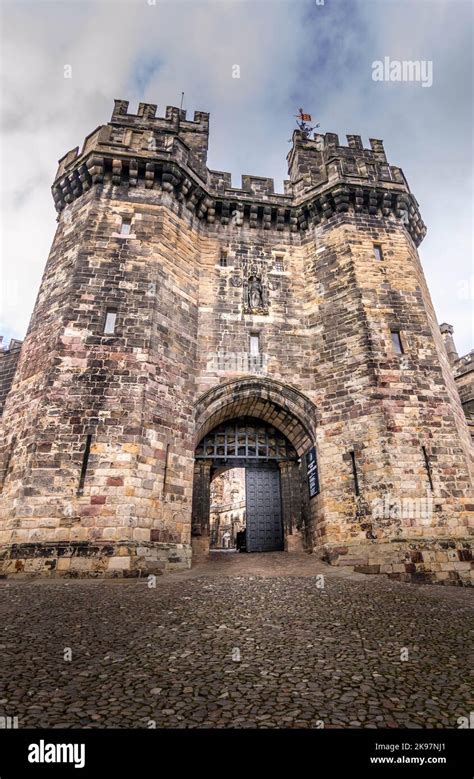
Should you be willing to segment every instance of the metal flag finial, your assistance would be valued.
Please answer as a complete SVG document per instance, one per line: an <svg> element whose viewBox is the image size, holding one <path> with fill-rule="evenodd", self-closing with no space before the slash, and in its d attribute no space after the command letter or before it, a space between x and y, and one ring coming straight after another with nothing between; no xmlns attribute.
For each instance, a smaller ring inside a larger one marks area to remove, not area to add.
<svg viewBox="0 0 474 779"><path fill-rule="evenodd" d="M313 126L309 124L312 120L311 114L303 112L303 108L299 108L299 113L295 116L297 120L296 124L301 132L305 138L309 138L309 133L318 128L321 125L318 123Z"/></svg>

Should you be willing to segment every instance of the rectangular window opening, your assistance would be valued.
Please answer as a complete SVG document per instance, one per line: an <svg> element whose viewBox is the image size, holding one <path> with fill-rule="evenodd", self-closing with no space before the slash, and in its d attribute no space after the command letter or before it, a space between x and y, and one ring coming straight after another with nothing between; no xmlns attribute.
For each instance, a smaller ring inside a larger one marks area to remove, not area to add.
<svg viewBox="0 0 474 779"><path fill-rule="evenodd" d="M284 256L282 255L277 255L275 258L274 270L281 272L284 272L285 267L284 264Z"/></svg>
<svg viewBox="0 0 474 779"><path fill-rule="evenodd" d="M431 491L435 490L434 489L432 477L432 471L430 462L428 454L426 450L425 446L421 446L427 475Z"/></svg>
<svg viewBox="0 0 474 779"><path fill-rule="evenodd" d="M355 457L355 452L351 450L350 454L354 484L355 495L358 496L360 495L360 491L358 477L356 462Z"/></svg>
<svg viewBox="0 0 474 779"><path fill-rule="evenodd" d="M106 311L106 315L104 327L104 334L114 334L116 325L117 311L116 309L108 308Z"/></svg>
<svg viewBox="0 0 474 779"><path fill-rule="evenodd" d="M253 356L259 355L260 351L260 339L259 334L250 334L250 354Z"/></svg>
<svg viewBox="0 0 474 779"><path fill-rule="evenodd" d="M405 352L404 351L401 339L400 332L397 330L391 330L391 336L393 349L396 354L401 355Z"/></svg>
<svg viewBox="0 0 474 779"><path fill-rule="evenodd" d="M375 258L379 261L381 261L384 259L383 254L382 246L379 244L374 244L373 246L374 254Z"/></svg>
<svg viewBox="0 0 474 779"><path fill-rule="evenodd" d="M124 236L128 236L130 234L131 230L131 219L127 218L123 218L121 222L120 231L120 235Z"/></svg>
<svg viewBox="0 0 474 779"><path fill-rule="evenodd" d="M92 434L87 434L86 439L85 446L83 454L83 458L81 471L78 489L77 493L78 495L82 494L85 482L90 452L92 438Z"/></svg>
<svg viewBox="0 0 474 779"><path fill-rule="evenodd" d="M222 249L220 256L220 266L223 267L227 267L228 265L228 258L227 251L223 250Z"/></svg>

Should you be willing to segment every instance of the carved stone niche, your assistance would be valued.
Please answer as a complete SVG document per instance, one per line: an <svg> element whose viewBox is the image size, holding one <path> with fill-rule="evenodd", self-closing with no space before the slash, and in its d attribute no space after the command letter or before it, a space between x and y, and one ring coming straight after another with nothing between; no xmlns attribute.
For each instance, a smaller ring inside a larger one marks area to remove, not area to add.
<svg viewBox="0 0 474 779"><path fill-rule="evenodd" d="M262 275L252 271L244 280L243 285L243 309L244 313L257 314L269 314L268 285Z"/></svg>
<svg viewBox="0 0 474 779"><path fill-rule="evenodd" d="M270 304L269 293L273 286L268 278L268 259L261 248L251 246L236 259L233 273L229 280L232 287L242 287L242 309L244 314L256 314L265 315L269 314L269 308Z"/></svg>

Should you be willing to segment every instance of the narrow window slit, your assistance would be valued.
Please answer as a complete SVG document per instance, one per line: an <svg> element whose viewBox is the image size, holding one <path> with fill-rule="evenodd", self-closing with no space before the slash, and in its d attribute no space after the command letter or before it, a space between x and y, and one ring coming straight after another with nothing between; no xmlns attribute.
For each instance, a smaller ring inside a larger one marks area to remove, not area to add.
<svg viewBox="0 0 474 779"><path fill-rule="evenodd" d="M431 491L435 490L434 489L432 477L432 471L430 462L428 454L426 450L425 446L421 446L422 450L424 461L425 466L430 487Z"/></svg>
<svg viewBox="0 0 474 779"><path fill-rule="evenodd" d="M163 494L167 493L166 492L167 484L167 479L169 463L170 451L170 444L168 443L166 447L165 463L164 467L163 484Z"/></svg>
<svg viewBox="0 0 474 779"><path fill-rule="evenodd" d="M78 491L78 495L82 494L85 482L87 471L90 452L92 436L91 434L87 434L86 439L83 455L82 465L79 483Z"/></svg>
<svg viewBox="0 0 474 779"><path fill-rule="evenodd" d="M350 454L354 484L355 495L358 496L360 495L360 491L359 484L357 469L355 457L355 452L351 450Z"/></svg>

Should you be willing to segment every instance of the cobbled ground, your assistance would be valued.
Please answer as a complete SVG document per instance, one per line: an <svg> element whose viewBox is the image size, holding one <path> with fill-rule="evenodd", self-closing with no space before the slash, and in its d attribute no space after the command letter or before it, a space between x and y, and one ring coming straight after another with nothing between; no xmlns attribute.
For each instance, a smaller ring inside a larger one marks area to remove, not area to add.
<svg viewBox="0 0 474 779"><path fill-rule="evenodd" d="M351 727L458 728L458 719L473 710L469 671L473 592L467 588L405 584L329 568L311 556L279 553L263 555L222 555L189 571L157 577L155 589L144 580L8 580L0 582L0 716L17 716L19 727L66 728L162 728L282 728Z"/></svg>

